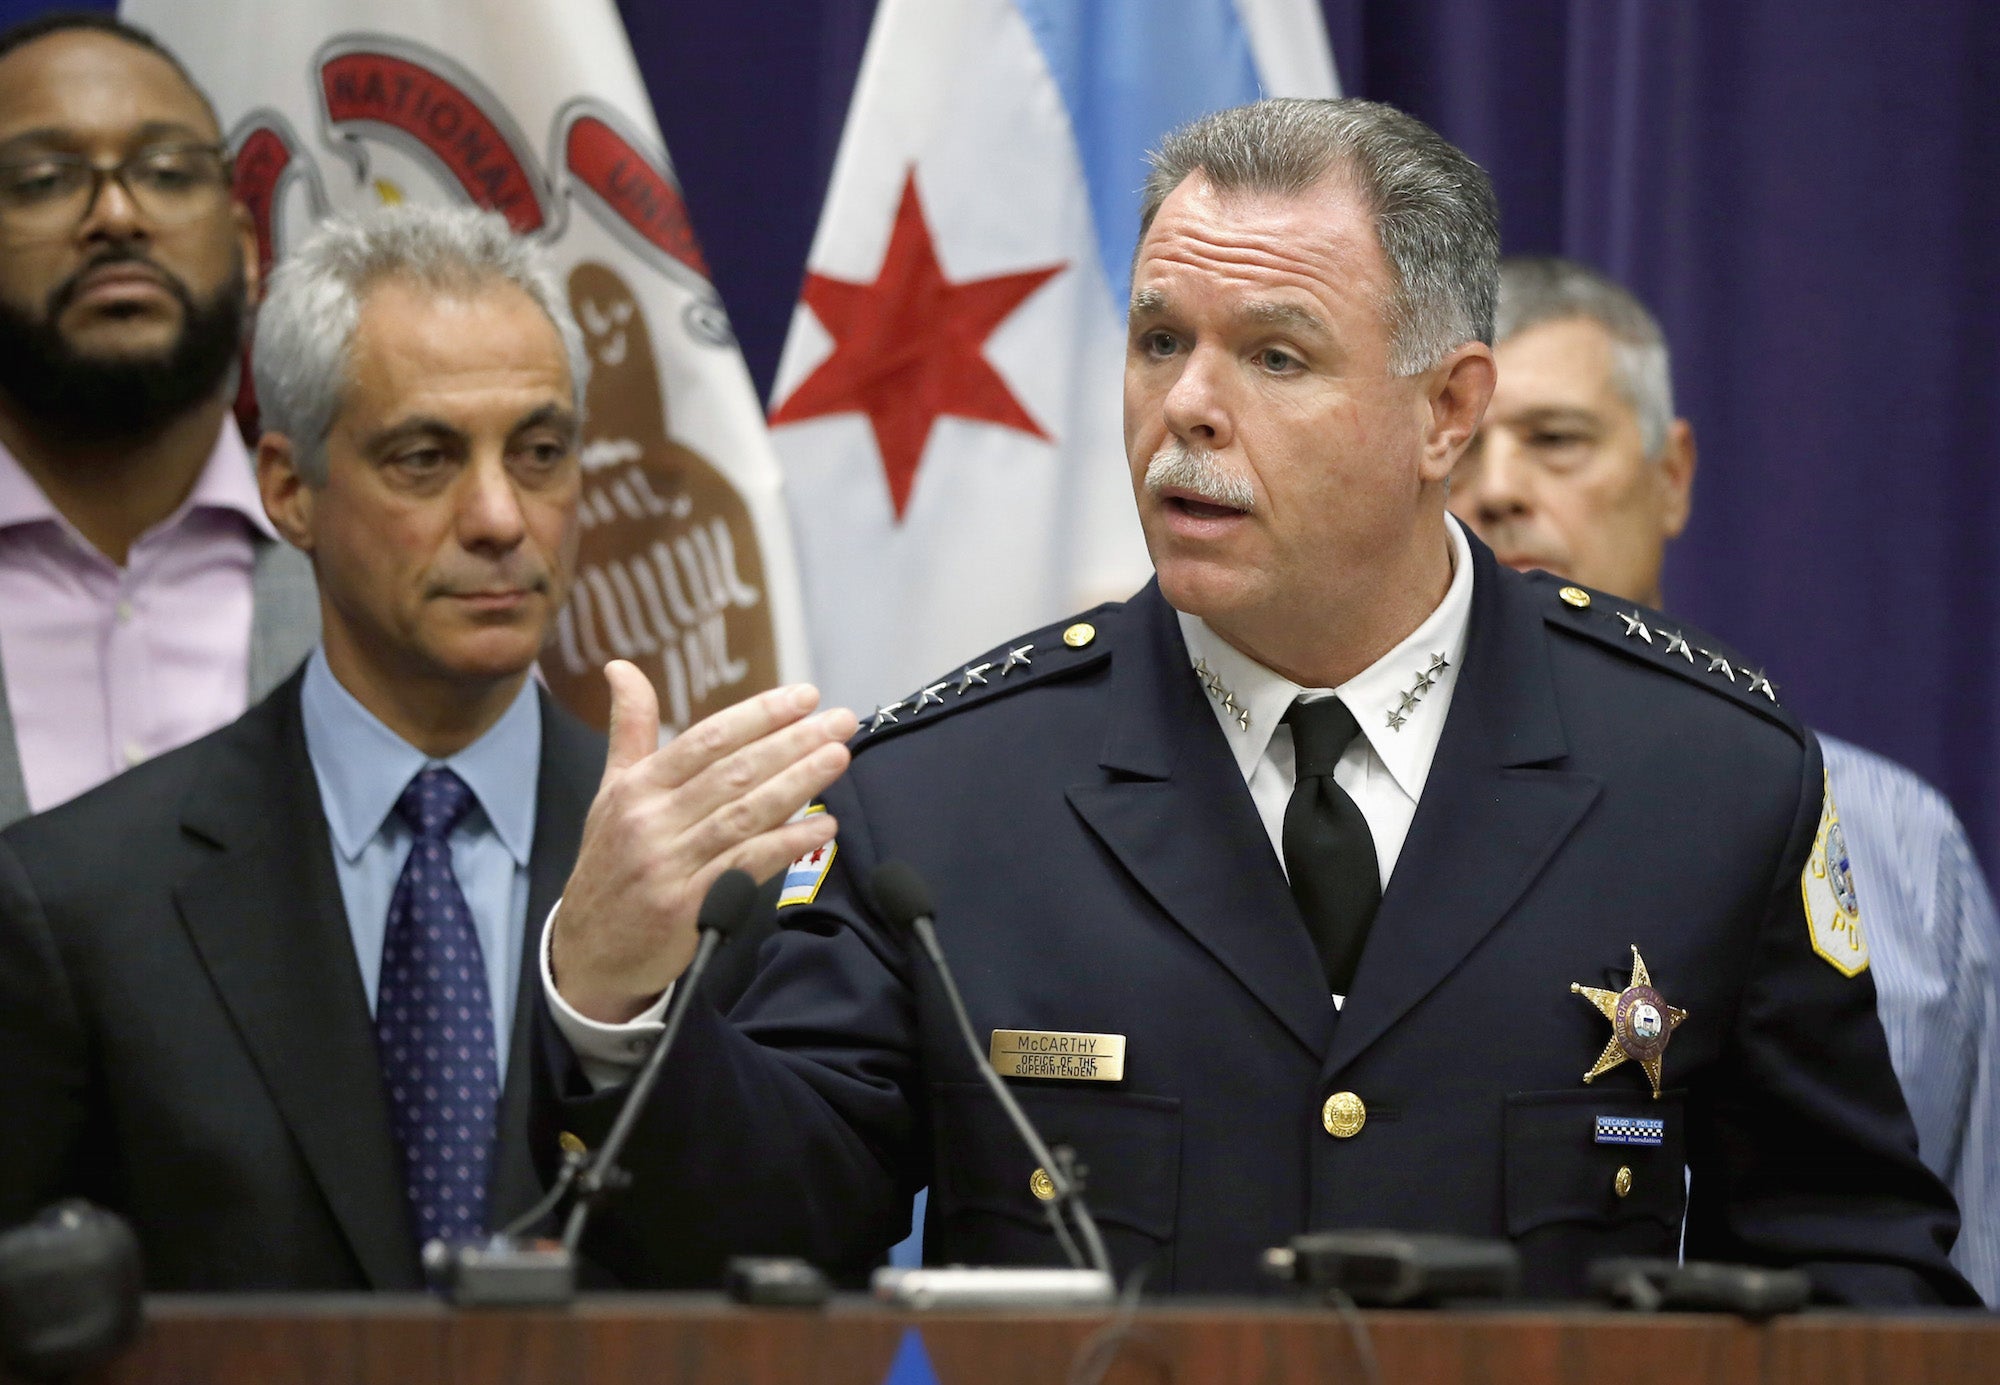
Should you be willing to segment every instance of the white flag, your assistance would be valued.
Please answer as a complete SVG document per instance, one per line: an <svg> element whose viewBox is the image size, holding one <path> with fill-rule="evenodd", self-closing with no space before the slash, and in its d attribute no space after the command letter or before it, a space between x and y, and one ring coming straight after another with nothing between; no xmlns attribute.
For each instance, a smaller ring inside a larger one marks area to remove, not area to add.
<svg viewBox="0 0 2000 1385"><path fill-rule="evenodd" d="M773 394L773 437L784 466L808 600L815 666L828 696L867 712L1006 638L1097 601L1127 597L1151 575L1126 475L1120 413L1125 304L1146 150L1188 118L1265 95L1334 96L1337 84L1316 0L881 0Z"/></svg>
<svg viewBox="0 0 2000 1385"><path fill-rule="evenodd" d="M600 666L612 656L631 658L656 682L668 731L761 689L807 676L806 642L788 522L763 416L695 238L613 0L128 0L124 13L178 53L216 104L236 158L237 191L255 215L267 264L330 212L401 200L471 201L503 212L518 231L542 241L563 277L590 351L579 579L541 666L554 693L601 727L609 710Z"/></svg>

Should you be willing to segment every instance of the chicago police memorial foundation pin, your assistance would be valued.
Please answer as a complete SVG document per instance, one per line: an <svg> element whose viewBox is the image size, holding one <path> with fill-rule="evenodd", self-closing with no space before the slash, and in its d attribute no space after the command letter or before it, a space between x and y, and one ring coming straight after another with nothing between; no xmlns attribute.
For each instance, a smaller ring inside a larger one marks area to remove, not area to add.
<svg viewBox="0 0 2000 1385"><path fill-rule="evenodd" d="M1077 1032L998 1029L992 1031L989 1053L990 1064L1001 1076L1090 1081L1122 1081L1126 1047L1125 1035Z"/></svg>
<svg viewBox="0 0 2000 1385"><path fill-rule="evenodd" d="M1660 1146L1664 1141L1665 1123L1662 1119L1599 1114L1595 1119L1594 1143L1645 1146Z"/></svg>
<svg viewBox="0 0 2000 1385"><path fill-rule="evenodd" d="M1847 977L1856 977L1870 965L1848 850L1828 779L1825 783L1822 811L1813 847L1801 877L1801 892L1814 952Z"/></svg>
<svg viewBox="0 0 2000 1385"><path fill-rule="evenodd" d="M1638 1062L1649 1078L1655 1100L1660 1096L1662 1058L1674 1030L1687 1017L1685 1012L1670 1005L1653 986L1637 947L1632 946L1633 970L1629 986L1618 992L1572 984L1570 992L1584 996L1612 1023L1613 1035L1591 1069L1582 1076L1585 1084L1628 1061Z"/></svg>

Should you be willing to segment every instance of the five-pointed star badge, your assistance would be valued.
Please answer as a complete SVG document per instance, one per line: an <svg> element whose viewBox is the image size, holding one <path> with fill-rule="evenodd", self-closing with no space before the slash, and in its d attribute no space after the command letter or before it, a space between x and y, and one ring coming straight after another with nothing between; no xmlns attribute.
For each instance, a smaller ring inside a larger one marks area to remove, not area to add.
<svg viewBox="0 0 2000 1385"><path fill-rule="evenodd" d="M1652 640L1652 634L1637 612L1629 613L1617 613L1618 617L1625 625L1624 634L1628 637L1635 634L1650 644Z"/></svg>
<svg viewBox="0 0 2000 1385"><path fill-rule="evenodd" d="M857 283L809 272L801 297L833 339L833 350L769 417L774 426L839 413L866 413L876 438L896 520L902 520L932 426L941 414L995 424L1047 440L1048 436L981 352L986 340L1036 289L1067 267L1061 264L957 283L946 279L920 201L914 168L907 176L880 269L873 283Z"/></svg>
<svg viewBox="0 0 2000 1385"><path fill-rule="evenodd" d="M1675 1029L1687 1018L1686 1012L1668 1004L1651 984L1649 974L1637 947L1632 946L1633 972L1626 990L1616 992L1572 983L1570 992L1584 996L1612 1023L1613 1035L1591 1069L1582 1076L1585 1084L1630 1060L1639 1062L1649 1078L1655 1100L1660 1097L1662 1057Z"/></svg>

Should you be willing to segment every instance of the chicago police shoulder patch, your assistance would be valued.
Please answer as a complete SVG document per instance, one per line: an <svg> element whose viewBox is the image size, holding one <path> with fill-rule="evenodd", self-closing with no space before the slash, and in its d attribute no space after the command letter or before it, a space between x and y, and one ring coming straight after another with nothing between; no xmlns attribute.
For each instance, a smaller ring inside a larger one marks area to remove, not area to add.
<svg viewBox="0 0 2000 1385"><path fill-rule="evenodd" d="M825 843L798 858L788 868L777 904L779 908L813 903L823 885L837 852L837 839ZM806 810L808 815L826 812L824 804L813 804Z"/></svg>
<svg viewBox="0 0 2000 1385"><path fill-rule="evenodd" d="M1869 954L1844 834L1828 779L1825 783L1822 812L1812 850L1801 876L1801 889L1812 945L1816 953L1845 976L1856 977L1869 966Z"/></svg>

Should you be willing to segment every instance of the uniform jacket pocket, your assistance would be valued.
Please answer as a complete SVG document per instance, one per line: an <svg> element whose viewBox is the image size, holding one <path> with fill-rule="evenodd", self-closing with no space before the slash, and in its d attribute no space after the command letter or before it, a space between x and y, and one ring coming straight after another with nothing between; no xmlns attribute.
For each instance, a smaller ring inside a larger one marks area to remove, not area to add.
<svg viewBox="0 0 2000 1385"><path fill-rule="evenodd" d="M1172 1240L1179 1185L1181 1126L1179 1099L1139 1094L1015 1085L1012 1091L1049 1146L1068 1145L1086 1171L1085 1201L1112 1246L1114 1260L1129 1261L1116 1244L1133 1233L1156 1246ZM980 1084L947 1083L934 1085L935 1118L941 1141L934 1174L932 1217L945 1225L983 1222L987 1216L1016 1224L1012 1231L987 1223L1000 1251L1024 1232L1053 1243L1043 1204L1031 1189L1036 1162L991 1094ZM995 1254L996 1264L1014 1258Z"/></svg>
<svg viewBox="0 0 2000 1385"><path fill-rule="evenodd" d="M1642 1095L1580 1090L1514 1093L1504 1099L1504 1191L1507 1233L1514 1238L1559 1222L1609 1227L1650 1220L1670 1229L1680 1226L1686 1204L1684 1102L1680 1093L1665 1093L1658 1101ZM1617 1142L1653 1137L1644 1122L1660 1122L1658 1144ZM1601 1122L1610 1143L1598 1139Z"/></svg>

